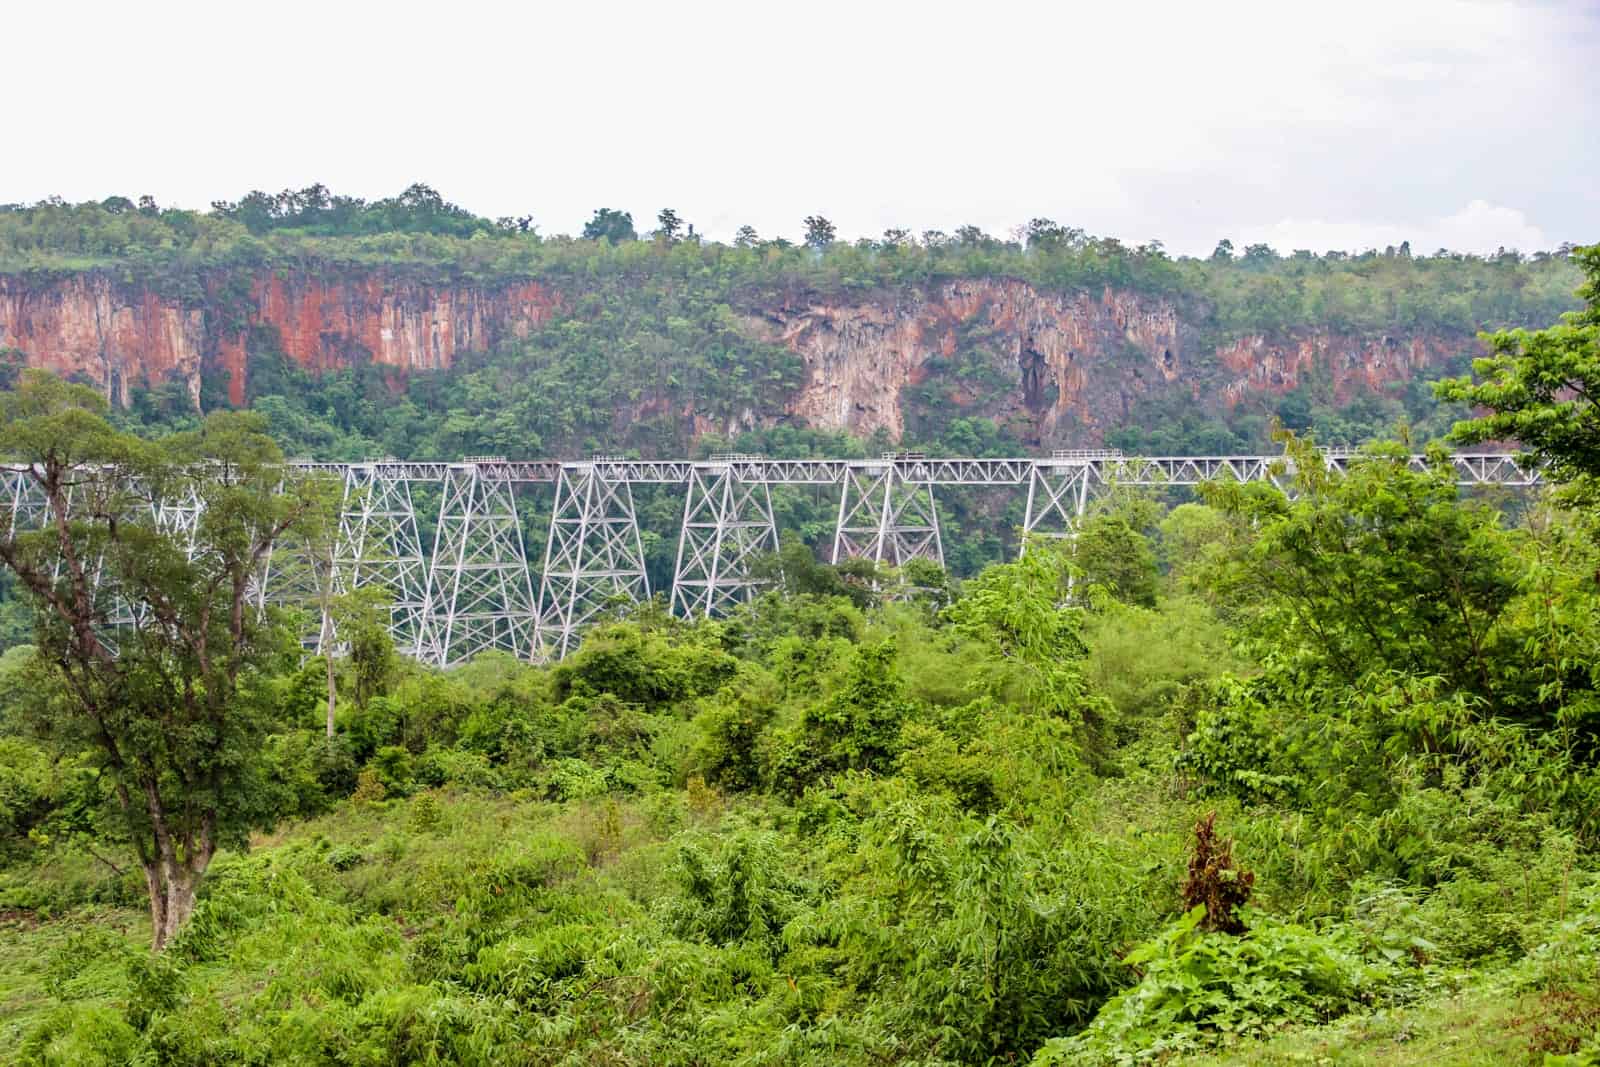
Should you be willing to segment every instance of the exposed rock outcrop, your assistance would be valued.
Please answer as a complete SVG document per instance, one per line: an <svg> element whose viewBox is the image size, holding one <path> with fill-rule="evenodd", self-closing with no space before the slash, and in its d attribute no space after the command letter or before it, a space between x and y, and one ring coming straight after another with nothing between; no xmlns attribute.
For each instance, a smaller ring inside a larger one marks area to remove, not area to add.
<svg viewBox="0 0 1600 1067"><path fill-rule="evenodd" d="M77 376L100 386L109 398L125 404L132 385L178 377L188 385L192 397L198 402L202 359L208 344L204 311L162 298L147 290L126 292L102 275L79 275L45 283L12 276L0 276L0 348L20 348L28 365L42 367L64 377Z"/></svg>
<svg viewBox="0 0 1600 1067"><path fill-rule="evenodd" d="M1252 395L1288 393L1315 373L1331 383L1336 400L1412 378L1477 345L1470 335L1361 338L1319 331L1277 339L1254 335L1209 348L1172 302L1115 289L1068 295L1041 292L1025 282L1007 279L962 279L928 291L902 290L859 302L796 301L750 316L750 330L765 339L788 345L804 359L807 381L788 407L791 415L809 425L867 435L881 429L897 440L907 428L907 390L937 375L948 375L942 397L951 404L1014 425L1041 445L1098 443L1105 429L1126 417L1142 397L1177 394L1210 411L1227 410ZM990 389L970 383L974 358L987 373Z"/></svg>
<svg viewBox="0 0 1600 1067"><path fill-rule="evenodd" d="M1478 352L1480 346L1469 336L1445 337L1423 334L1404 337L1387 336L1363 338L1316 331L1288 341L1273 342L1260 335L1250 335L1215 349L1216 361L1230 374L1222 393L1230 406L1255 393L1281 393L1295 389L1309 375L1322 371L1332 379L1336 401L1347 401L1362 391L1378 390L1391 383L1410 380L1464 351Z"/></svg>
<svg viewBox="0 0 1600 1067"><path fill-rule="evenodd" d="M1017 279L967 278L932 286L884 290L866 299L799 295L744 304L745 332L753 339L789 346L804 362L804 382L782 407L713 420L695 409L680 412L697 433L722 433L781 421L899 439L919 412L983 414L1040 446L1091 444L1153 397L1177 398L1215 412L1313 380L1330 384L1336 401L1428 373L1477 345L1469 334L1354 337L1311 328L1277 337L1250 334L1219 345L1205 340L1196 313L1162 298L1109 288L1097 292L1049 293ZM113 401L126 403L133 385L179 379L198 404L203 370L224 376L232 403L245 402L252 347L273 347L307 369L319 372L366 360L392 370L396 387L408 372L449 369L462 356L526 334L575 302L545 283L528 279L495 286L425 284L381 270L351 270L330 276L267 271L201 276L198 298L180 299L93 272L45 279L0 275L0 348L20 348L27 363L94 383ZM617 428L674 402L651 393L630 404L618 397Z"/></svg>
<svg viewBox="0 0 1600 1067"><path fill-rule="evenodd" d="M21 349L27 363L97 384L111 400L126 403L132 385L181 378L197 400L203 366L226 373L231 402L244 403L253 327L268 327L270 341L299 364L316 372L346 365L361 357L402 372L450 368L460 353L485 350L505 338L524 335L561 306L555 291L534 280L496 287L427 285L374 272L336 279L263 271L248 278L245 286L229 286L227 277L205 278L207 297L194 303L117 283L101 273L44 281L0 275L0 346Z"/></svg>

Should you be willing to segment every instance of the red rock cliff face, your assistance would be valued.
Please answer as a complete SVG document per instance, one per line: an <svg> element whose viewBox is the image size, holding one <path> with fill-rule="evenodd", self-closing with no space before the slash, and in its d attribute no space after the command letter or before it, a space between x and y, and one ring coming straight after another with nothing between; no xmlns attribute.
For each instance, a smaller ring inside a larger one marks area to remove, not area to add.
<svg viewBox="0 0 1600 1067"><path fill-rule="evenodd" d="M198 402L201 364L207 341L204 311L161 299L150 292L123 294L103 276L83 275L43 284L16 277L0 276L0 348L21 349L28 365L42 367L64 377L77 375L100 385L108 397L125 404L133 384L162 381L175 376L186 382Z"/></svg>
<svg viewBox="0 0 1600 1067"><path fill-rule="evenodd" d="M460 353L484 350L504 338L525 335L559 308L558 296L543 284L530 281L492 288L428 285L374 274L335 280L267 272L250 278L247 300L225 298L220 283L209 285L211 296L197 306L118 285L103 275L82 275L46 282L0 275L0 346L21 349L27 363L64 375L78 375L100 386L109 398L126 404L131 385L180 378L198 402L202 366L225 370L233 403L244 403L251 326L275 329L283 353L315 372L345 366L364 353L375 363L401 371L449 368Z"/></svg>
<svg viewBox="0 0 1600 1067"><path fill-rule="evenodd" d="M1351 400L1358 392L1379 390L1387 384L1408 380L1428 372L1462 351L1478 352L1477 342L1463 337L1448 339L1433 335L1389 336L1357 338L1316 331L1288 341L1272 342L1259 335L1250 335L1216 349L1215 357L1229 375L1221 395L1230 407L1253 393L1281 393L1295 389L1309 374L1326 370L1332 377L1336 402Z"/></svg>
<svg viewBox="0 0 1600 1067"><path fill-rule="evenodd" d="M789 406L791 416L811 426L869 434L881 429L897 440L906 431L907 389L935 376L962 376L951 362L964 352L969 367L974 350L1001 389L984 396L954 380L942 391L946 401L1013 425L1040 444L1093 444L1145 397L1175 392L1210 410L1227 410L1249 396L1290 392L1314 372L1331 379L1338 400L1410 378L1477 344L1468 336L1349 337L1320 331L1276 340L1253 335L1219 347L1203 348L1196 329L1167 301L1116 290L1068 295L1041 292L1017 280L967 279L926 291L898 292L863 302L797 301L749 317L751 333L788 346L804 359L807 382Z"/></svg>
<svg viewBox="0 0 1600 1067"><path fill-rule="evenodd" d="M1331 383L1337 400L1429 373L1456 354L1477 350L1470 335L1346 336L1313 329L1281 337L1246 336L1219 346L1202 343L1199 327L1170 302L1120 290L1052 294L1015 279L964 279L925 289L902 287L865 300L798 297L746 306L746 332L753 338L787 345L804 361L805 382L781 410L747 411L723 427L688 409L696 431L725 433L782 420L867 435L881 429L897 440L918 410L990 416L1040 446L1093 444L1150 398L1176 396L1210 411L1224 411L1257 397L1290 391L1311 377ZM202 278L207 297L187 303L90 273L47 281L0 275L0 347L21 349L27 363L95 383L113 400L125 403L133 385L179 379L198 403L202 369L226 372L233 403L245 401L250 344L274 344L308 370L324 371L365 357L398 373L450 368L460 356L527 333L563 310L561 294L537 280L492 287L426 285L377 272L332 278L264 272L245 278ZM618 406L618 433L649 408Z"/></svg>

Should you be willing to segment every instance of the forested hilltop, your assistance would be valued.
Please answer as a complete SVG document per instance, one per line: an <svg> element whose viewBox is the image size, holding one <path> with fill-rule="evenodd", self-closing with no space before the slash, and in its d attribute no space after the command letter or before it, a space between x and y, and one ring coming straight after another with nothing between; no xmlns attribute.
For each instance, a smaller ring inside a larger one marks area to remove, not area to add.
<svg viewBox="0 0 1600 1067"><path fill-rule="evenodd" d="M542 236L530 218L481 219L421 185L385 201L364 202L317 187L275 195L257 193L196 213L123 198L0 208L0 346L13 364L40 366L91 385L111 399L120 419L159 429L191 426L202 412L232 405L267 411L290 453L337 458L370 455L681 453L729 447L778 454L902 447L989 454L1104 444L1146 452L1231 452L1264 448L1272 419L1331 441L1360 441L1409 423L1421 439L1441 432L1459 412L1440 409L1425 382L1467 369L1480 330L1544 324L1571 307L1578 274L1565 251L1476 257L1404 247L1346 253L1219 247L1208 259L1172 258L1156 243L1132 247L1041 218L998 236L971 227L840 242L834 222L810 216L787 237L741 230L732 244L705 241L668 209L648 234L628 214L601 208L579 237Z"/></svg>

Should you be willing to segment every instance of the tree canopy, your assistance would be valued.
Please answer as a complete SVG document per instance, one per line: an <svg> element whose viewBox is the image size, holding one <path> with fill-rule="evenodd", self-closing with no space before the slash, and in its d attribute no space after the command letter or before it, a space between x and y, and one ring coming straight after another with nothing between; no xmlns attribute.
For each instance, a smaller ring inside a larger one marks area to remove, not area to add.
<svg viewBox="0 0 1600 1067"><path fill-rule="evenodd" d="M275 540L312 513L312 497L292 487L282 492L281 455L258 415L230 412L213 415L199 429L152 443L114 430L99 412L104 403L92 392L30 370L15 392L0 398L0 453L21 464L26 487L43 508L37 530L15 522L0 544L0 559L34 601L40 686L34 711L44 733L85 746L111 788L119 823L116 836L130 842L146 881L155 947L160 948L183 926L193 908L197 887L218 848L242 843L244 834L267 818L260 786L260 746L267 724L255 688L262 673L277 668L283 634L249 604ZM160 515L176 502L198 516L186 526L163 528Z"/></svg>
<svg viewBox="0 0 1600 1067"><path fill-rule="evenodd" d="M1513 329L1496 332L1485 337L1492 354L1473 363L1476 380L1461 377L1438 383L1441 398L1488 409L1489 414L1457 423L1450 437L1462 445L1505 440L1519 443L1548 465L1553 477L1577 483L1577 490L1593 496L1600 488L1600 322L1600 245L1576 249L1572 255L1585 273L1579 295L1585 306L1564 316L1565 322L1542 330Z"/></svg>

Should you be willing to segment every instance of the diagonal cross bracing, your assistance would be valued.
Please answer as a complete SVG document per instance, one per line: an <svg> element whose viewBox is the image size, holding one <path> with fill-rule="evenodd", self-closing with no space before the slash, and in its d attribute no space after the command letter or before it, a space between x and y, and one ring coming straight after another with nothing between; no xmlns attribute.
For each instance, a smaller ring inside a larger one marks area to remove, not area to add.
<svg viewBox="0 0 1600 1067"><path fill-rule="evenodd" d="M5 470L4 490L9 511L9 536L14 537L20 533L42 529L47 523L49 508L44 491L27 467L10 467Z"/></svg>
<svg viewBox="0 0 1600 1067"><path fill-rule="evenodd" d="M549 530L540 587L536 658L562 658L576 646L577 635L611 603L646 601L650 596L642 544L629 481L613 477L617 472L612 464L582 463L563 465L557 482L555 503Z"/></svg>
<svg viewBox="0 0 1600 1067"><path fill-rule="evenodd" d="M1061 464L1037 463L1030 470L1020 554L1025 554L1030 536L1058 538L1073 536L1086 508L1091 472L1090 466L1082 463Z"/></svg>
<svg viewBox="0 0 1600 1067"><path fill-rule="evenodd" d="M443 667L453 666L489 649L526 657L533 652L537 619L511 479L502 472L481 469L475 464L450 465L445 475L438 522L418 645L420 657Z"/></svg>
<svg viewBox="0 0 1600 1067"><path fill-rule="evenodd" d="M389 632L399 653L420 656L428 598L428 571L417 526L409 480L397 464L354 464L348 469L335 562L336 583L341 592L373 586L383 589L388 595Z"/></svg>
<svg viewBox="0 0 1600 1067"><path fill-rule="evenodd" d="M751 578L750 564L757 555L777 552L779 545L768 483L742 479L730 464L695 464L690 470L672 589L671 609L684 617L720 615L753 598L763 584Z"/></svg>
<svg viewBox="0 0 1600 1067"><path fill-rule="evenodd" d="M831 561L836 564L846 558L864 558L898 567L915 558L928 559L943 566L942 542L931 481L911 480L901 469L900 464L886 459L882 462L852 463L845 469Z"/></svg>

